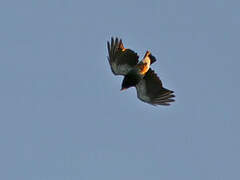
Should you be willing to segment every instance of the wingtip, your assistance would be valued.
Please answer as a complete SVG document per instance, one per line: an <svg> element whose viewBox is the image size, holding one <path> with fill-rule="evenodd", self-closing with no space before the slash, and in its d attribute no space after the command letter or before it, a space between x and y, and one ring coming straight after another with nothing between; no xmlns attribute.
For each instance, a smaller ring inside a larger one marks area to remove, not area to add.
<svg viewBox="0 0 240 180"><path fill-rule="evenodd" d="M111 46L113 46L114 42L114 38L112 36L111 38Z"/></svg>
<svg viewBox="0 0 240 180"><path fill-rule="evenodd" d="M166 92L159 97L157 98L155 98L152 100L153 104L160 105L168 106L171 105L172 102L175 102L175 99L172 99L176 96L173 94L171 94L175 91L167 90L167 92Z"/></svg>
<svg viewBox="0 0 240 180"><path fill-rule="evenodd" d="M110 43L111 42L107 41L107 45L108 53L110 53Z"/></svg>

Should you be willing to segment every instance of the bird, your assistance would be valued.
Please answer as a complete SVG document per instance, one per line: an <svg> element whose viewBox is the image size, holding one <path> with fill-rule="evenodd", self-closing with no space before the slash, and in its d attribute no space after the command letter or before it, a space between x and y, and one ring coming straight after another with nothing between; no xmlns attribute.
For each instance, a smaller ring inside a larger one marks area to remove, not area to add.
<svg viewBox="0 0 240 180"><path fill-rule="evenodd" d="M130 49L125 48L122 42L122 39L112 37L111 42L107 40L108 57L107 57L111 70L114 75L120 75L124 76L121 87L121 91L125 90L132 87L135 87L137 92L137 97L142 101L151 105L157 106L158 105L162 105L166 106L170 105L170 103L175 101L173 98L175 97L174 92L163 87L162 82L154 71L150 66L152 63L156 62L156 58L153 56L149 50L147 50L142 60L139 62L139 57L137 53Z"/></svg>

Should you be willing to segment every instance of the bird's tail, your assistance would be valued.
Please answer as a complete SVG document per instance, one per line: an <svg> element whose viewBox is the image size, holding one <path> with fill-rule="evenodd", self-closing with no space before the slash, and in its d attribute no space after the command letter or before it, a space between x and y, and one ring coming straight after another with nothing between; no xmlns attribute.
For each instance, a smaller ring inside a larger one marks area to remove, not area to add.
<svg viewBox="0 0 240 180"><path fill-rule="evenodd" d="M149 57L150 61L151 61L150 64L154 63L156 60L156 58L152 55L150 51L147 51L145 54L144 58Z"/></svg>

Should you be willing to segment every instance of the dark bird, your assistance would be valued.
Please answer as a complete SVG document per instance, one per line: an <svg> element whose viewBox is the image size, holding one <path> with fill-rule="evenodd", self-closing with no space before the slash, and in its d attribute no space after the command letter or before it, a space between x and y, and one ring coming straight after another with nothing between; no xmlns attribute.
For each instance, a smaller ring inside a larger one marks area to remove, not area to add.
<svg viewBox="0 0 240 180"><path fill-rule="evenodd" d="M121 39L115 38L111 38L111 43L107 41L108 55L109 53L108 59L111 69L114 75L123 75L124 77L121 90L123 90L132 87L136 87L137 93L137 97L144 102L148 103L152 105L170 105L170 102L173 102L175 96L173 91L164 88L161 81L157 75L149 66L157 60L148 50L144 57L140 62L138 61L139 57L135 52L130 49L124 48L123 44Z"/></svg>

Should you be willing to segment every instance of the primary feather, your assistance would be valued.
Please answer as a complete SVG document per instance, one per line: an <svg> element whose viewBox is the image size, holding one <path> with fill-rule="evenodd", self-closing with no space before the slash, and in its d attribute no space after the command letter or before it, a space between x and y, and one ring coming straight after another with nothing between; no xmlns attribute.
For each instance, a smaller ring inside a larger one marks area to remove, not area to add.
<svg viewBox="0 0 240 180"><path fill-rule="evenodd" d="M137 53L136 53L130 49L125 49L123 45L122 40L117 38L114 40L112 37L111 39L111 43L109 42L107 43L108 51L109 57L108 55L108 60L113 74L118 75L126 75L138 62L138 57Z"/></svg>

